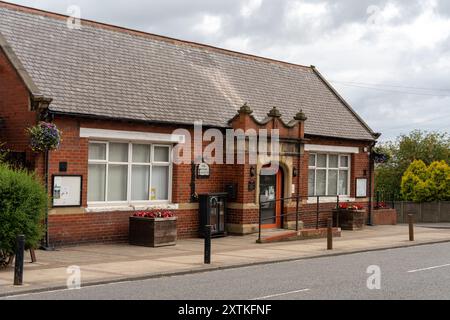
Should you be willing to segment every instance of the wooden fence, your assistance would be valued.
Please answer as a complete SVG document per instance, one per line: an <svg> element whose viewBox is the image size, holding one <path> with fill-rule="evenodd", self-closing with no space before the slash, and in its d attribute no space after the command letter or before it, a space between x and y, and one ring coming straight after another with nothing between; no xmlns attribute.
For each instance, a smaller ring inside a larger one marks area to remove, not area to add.
<svg viewBox="0 0 450 320"><path fill-rule="evenodd" d="M446 201L427 203L418 203L402 201L395 201L394 206L397 211L398 217L398 223L407 223L409 214L415 214L415 221L421 223L431 223L450 222L450 201Z"/></svg>

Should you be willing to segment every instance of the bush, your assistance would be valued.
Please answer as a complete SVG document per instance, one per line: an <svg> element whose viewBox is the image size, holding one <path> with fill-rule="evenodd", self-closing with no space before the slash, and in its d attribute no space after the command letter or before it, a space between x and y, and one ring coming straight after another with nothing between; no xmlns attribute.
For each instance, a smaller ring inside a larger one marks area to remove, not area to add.
<svg viewBox="0 0 450 320"><path fill-rule="evenodd" d="M29 174L23 170L13 170L4 164L0 164L0 250L13 255L15 248L17 234L24 234L26 238L26 248L36 248L43 236L43 227L42 223L48 202L48 197L43 186L34 175Z"/></svg>
<svg viewBox="0 0 450 320"><path fill-rule="evenodd" d="M421 202L443 201L450 200L450 167L445 161L433 162L428 168L422 160L415 160L406 171L402 179L401 189L404 199L408 201Z"/></svg>

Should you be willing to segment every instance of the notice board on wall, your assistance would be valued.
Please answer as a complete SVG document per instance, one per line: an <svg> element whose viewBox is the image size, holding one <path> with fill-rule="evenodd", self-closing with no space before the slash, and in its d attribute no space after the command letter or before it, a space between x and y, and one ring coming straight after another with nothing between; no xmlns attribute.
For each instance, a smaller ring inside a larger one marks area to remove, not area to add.
<svg viewBox="0 0 450 320"><path fill-rule="evenodd" d="M62 176L54 175L53 178L53 207L77 207L81 206L82 184L82 176Z"/></svg>
<svg viewBox="0 0 450 320"><path fill-rule="evenodd" d="M367 197L367 184L368 180L365 178L358 178L356 181L356 197L359 198L363 198Z"/></svg>

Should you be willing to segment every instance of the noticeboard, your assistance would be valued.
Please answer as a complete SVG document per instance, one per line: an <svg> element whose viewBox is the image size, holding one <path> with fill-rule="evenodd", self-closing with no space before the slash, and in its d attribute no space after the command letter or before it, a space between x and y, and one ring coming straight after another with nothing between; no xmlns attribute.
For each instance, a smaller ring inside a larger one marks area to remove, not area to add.
<svg viewBox="0 0 450 320"><path fill-rule="evenodd" d="M53 202L53 207L81 207L82 183L82 175L64 175L66 176L58 175L54 175L53 178L52 188Z"/></svg>

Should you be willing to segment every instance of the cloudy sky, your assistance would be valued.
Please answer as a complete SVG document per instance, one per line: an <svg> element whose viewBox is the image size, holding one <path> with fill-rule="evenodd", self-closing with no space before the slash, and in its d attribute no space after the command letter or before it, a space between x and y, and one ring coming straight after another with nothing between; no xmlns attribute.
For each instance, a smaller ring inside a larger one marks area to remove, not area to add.
<svg viewBox="0 0 450 320"><path fill-rule="evenodd" d="M315 65L332 83L374 130L382 132L385 140L417 128L428 130L450 131L450 0L107 0L8 0L11 2L66 14L71 5L80 6L82 18L91 19L159 34L203 43L305 65Z"/></svg>

